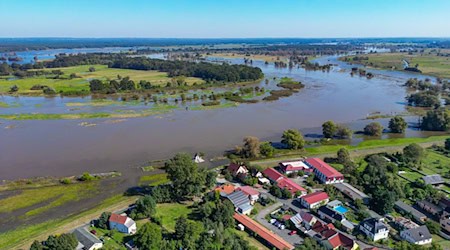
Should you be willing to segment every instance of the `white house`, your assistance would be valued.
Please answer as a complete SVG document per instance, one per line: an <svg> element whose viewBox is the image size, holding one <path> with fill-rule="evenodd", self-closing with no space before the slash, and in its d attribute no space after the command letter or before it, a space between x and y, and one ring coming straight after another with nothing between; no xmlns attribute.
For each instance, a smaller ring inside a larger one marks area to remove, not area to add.
<svg viewBox="0 0 450 250"><path fill-rule="evenodd" d="M388 238L389 231L388 227L384 224L382 219L373 218L369 218L361 222L359 227L362 232L366 235L373 241L377 241L379 240Z"/></svg>
<svg viewBox="0 0 450 250"><path fill-rule="evenodd" d="M123 233L132 234L136 233L137 228L136 225L135 221L128 217L124 215L112 214L110 218L109 219L109 226L110 230L114 229L118 231Z"/></svg>
<svg viewBox="0 0 450 250"><path fill-rule="evenodd" d="M430 244L432 241L432 237L428 229L425 225L422 226L402 231L400 233L401 238L409 242L414 244L421 245Z"/></svg>

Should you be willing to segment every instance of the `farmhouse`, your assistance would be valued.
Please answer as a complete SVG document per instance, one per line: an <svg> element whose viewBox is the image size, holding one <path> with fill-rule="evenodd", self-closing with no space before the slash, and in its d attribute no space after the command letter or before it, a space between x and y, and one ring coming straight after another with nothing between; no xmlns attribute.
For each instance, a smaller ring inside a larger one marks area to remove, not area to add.
<svg viewBox="0 0 450 250"><path fill-rule="evenodd" d="M309 158L305 160L305 163L312 168L314 173L316 176L322 183L327 184L340 183L344 181L344 176L339 172L335 169L320 159L318 158Z"/></svg>
<svg viewBox="0 0 450 250"><path fill-rule="evenodd" d="M320 192L311 193L301 197L300 200L301 205L309 209L313 209L322 205L324 205L329 202L329 198L328 194L322 191L318 191Z"/></svg>
<svg viewBox="0 0 450 250"><path fill-rule="evenodd" d="M109 219L109 228L112 230L116 230L123 233L132 234L136 233L137 228L136 225L135 221L125 215L120 215L112 213Z"/></svg>

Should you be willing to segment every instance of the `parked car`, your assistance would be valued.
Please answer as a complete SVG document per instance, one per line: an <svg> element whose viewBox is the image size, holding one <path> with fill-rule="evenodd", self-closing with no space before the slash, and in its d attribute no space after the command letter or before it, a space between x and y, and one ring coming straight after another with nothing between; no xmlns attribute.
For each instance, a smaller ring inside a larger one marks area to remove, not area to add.
<svg viewBox="0 0 450 250"><path fill-rule="evenodd" d="M274 219L270 219L269 223L270 222L272 224L273 224L278 220Z"/></svg>
<svg viewBox="0 0 450 250"><path fill-rule="evenodd" d="M280 223L280 226L278 228L282 230L286 229L285 228L285 225L284 225Z"/></svg>
<svg viewBox="0 0 450 250"><path fill-rule="evenodd" d="M297 231L293 230L288 233L289 235L293 235L297 234Z"/></svg>
<svg viewBox="0 0 450 250"><path fill-rule="evenodd" d="M96 235L97 231L96 233L96 230L91 230L90 233L94 235Z"/></svg>

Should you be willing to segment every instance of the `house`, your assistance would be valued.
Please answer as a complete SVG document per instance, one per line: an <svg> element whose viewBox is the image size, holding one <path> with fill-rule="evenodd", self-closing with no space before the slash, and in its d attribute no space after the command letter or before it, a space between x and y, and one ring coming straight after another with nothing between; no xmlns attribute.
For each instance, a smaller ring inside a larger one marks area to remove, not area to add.
<svg viewBox="0 0 450 250"><path fill-rule="evenodd" d="M425 184L434 185L438 185L443 184L446 182L442 179L441 175L437 174L432 174L434 175L428 175L421 178L424 180Z"/></svg>
<svg viewBox="0 0 450 250"><path fill-rule="evenodd" d="M344 214L342 214L331 208L327 206L321 206L318 210L319 217L323 220L328 222L335 223L336 221L340 222L345 229L345 230L349 232L353 231L353 230L355 226L349 221L345 218Z"/></svg>
<svg viewBox="0 0 450 250"><path fill-rule="evenodd" d="M396 217L394 221L395 225L401 230L410 229L419 227L420 226L411 220L403 217Z"/></svg>
<svg viewBox="0 0 450 250"><path fill-rule="evenodd" d="M428 229L425 225L419 227L410 229L404 230L400 232L400 236L402 239L414 244L420 245L429 244L432 242L432 237Z"/></svg>
<svg viewBox="0 0 450 250"><path fill-rule="evenodd" d="M249 198L252 204L258 200L260 195L260 193L256 190L253 188L249 186L241 186L236 189L237 191L241 191L246 194Z"/></svg>
<svg viewBox="0 0 450 250"><path fill-rule="evenodd" d="M322 183L327 184L340 183L344 181L344 175L339 172L335 169L320 159L318 158L309 158L304 161L308 166L312 168L315 175Z"/></svg>
<svg viewBox="0 0 450 250"><path fill-rule="evenodd" d="M359 190L348 183L343 182L341 183L337 183L333 184L334 187L354 201L359 200L357 199L362 200L363 203L367 205L370 201L370 197L364 193Z"/></svg>
<svg viewBox="0 0 450 250"><path fill-rule="evenodd" d="M250 214L253 209L253 207L250 200L248 195L241 191L235 191L226 197L230 200L234 206L237 212L246 215Z"/></svg>
<svg viewBox="0 0 450 250"><path fill-rule="evenodd" d="M99 240L96 236L87 231L87 229L83 227L81 227L74 230L73 234L74 234L78 241L78 245L75 250L92 250L101 249L103 246L103 242Z"/></svg>
<svg viewBox="0 0 450 250"><path fill-rule="evenodd" d="M249 172L249 171L246 167L246 166L240 164L232 163L228 166L228 168L227 169L233 177L237 177L242 178L246 177Z"/></svg>
<svg viewBox="0 0 450 250"><path fill-rule="evenodd" d="M293 197L296 197L297 195L297 198L307 194L307 193L306 189L305 189L290 179L288 178L282 178L276 182L277 186L282 189L286 189L291 193Z"/></svg>
<svg viewBox="0 0 450 250"><path fill-rule="evenodd" d="M213 190L216 192L219 192L221 197L225 197L230 194L234 192L235 190L235 186L231 184L224 184L224 185L217 187Z"/></svg>
<svg viewBox="0 0 450 250"><path fill-rule="evenodd" d="M450 207L447 207L443 212L440 217L440 222L439 220L442 229L447 232L450 232Z"/></svg>
<svg viewBox="0 0 450 250"><path fill-rule="evenodd" d="M396 203L395 201L395 208L401 212L408 214L408 213L412 215L415 220L420 223L425 222L427 218L428 217L416 209L409 205L408 205L401 201L397 201Z"/></svg>
<svg viewBox="0 0 450 250"><path fill-rule="evenodd" d="M116 230L123 233L132 234L136 233L137 228L136 225L135 221L125 215L120 215L112 213L109 219L109 226L110 230Z"/></svg>
<svg viewBox="0 0 450 250"><path fill-rule="evenodd" d="M240 214L236 213L232 216L237 222L241 224L248 230L249 230L259 237L261 238L271 246L279 250L290 250L294 249L294 246L289 243L279 236L253 220L247 216Z"/></svg>
<svg viewBox="0 0 450 250"><path fill-rule="evenodd" d="M258 183L262 185L268 185L270 184L270 180L268 178L262 177L258 177Z"/></svg>
<svg viewBox="0 0 450 250"><path fill-rule="evenodd" d="M267 177L271 182L275 183L281 179L286 177L279 172L273 168L268 168L263 171L263 175Z"/></svg>
<svg viewBox="0 0 450 250"><path fill-rule="evenodd" d="M341 249L354 250L359 248L359 247L356 242L352 239L341 233L337 232L333 230L334 234L328 237L322 244L325 248L334 250L337 249Z"/></svg>
<svg viewBox="0 0 450 250"><path fill-rule="evenodd" d="M369 219L364 220L360 223L359 228L361 232L362 232L373 241L376 241L388 238L389 230L387 226L382 219L373 218L369 218Z"/></svg>
<svg viewBox="0 0 450 250"><path fill-rule="evenodd" d="M312 209L328 203L329 199L329 197L326 192L320 191L318 192L317 192L305 195L300 198L300 201L301 205L309 209Z"/></svg>
<svg viewBox="0 0 450 250"><path fill-rule="evenodd" d="M199 154L195 154L193 160L195 163L202 163L206 161L199 155Z"/></svg>
<svg viewBox="0 0 450 250"><path fill-rule="evenodd" d="M302 211L300 211L300 212L290 218L290 221L294 224L296 228L301 229L302 225L306 230L310 230L315 223L317 222L317 218L312 215L309 213Z"/></svg>
<svg viewBox="0 0 450 250"><path fill-rule="evenodd" d="M418 207L431 214L435 216L439 216L442 212L444 210L440 207L426 200L421 200L416 203Z"/></svg>
<svg viewBox="0 0 450 250"><path fill-rule="evenodd" d="M302 161L300 160L300 161L279 162L280 170L285 174L290 174L296 172L302 171L303 172L310 172L312 169Z"/></svg>

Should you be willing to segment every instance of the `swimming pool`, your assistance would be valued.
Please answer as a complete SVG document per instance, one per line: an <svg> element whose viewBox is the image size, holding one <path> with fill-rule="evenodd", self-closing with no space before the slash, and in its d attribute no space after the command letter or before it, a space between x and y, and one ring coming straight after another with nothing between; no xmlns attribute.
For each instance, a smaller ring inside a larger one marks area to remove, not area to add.
<svg viewBox="0 0 450 250"><path fill-rule="evenodd" d="M344 213L348 212L348 208L347 210L346 208L342 206L338 206L334 208L334 210L342 214L346 214Z"/></svg>

